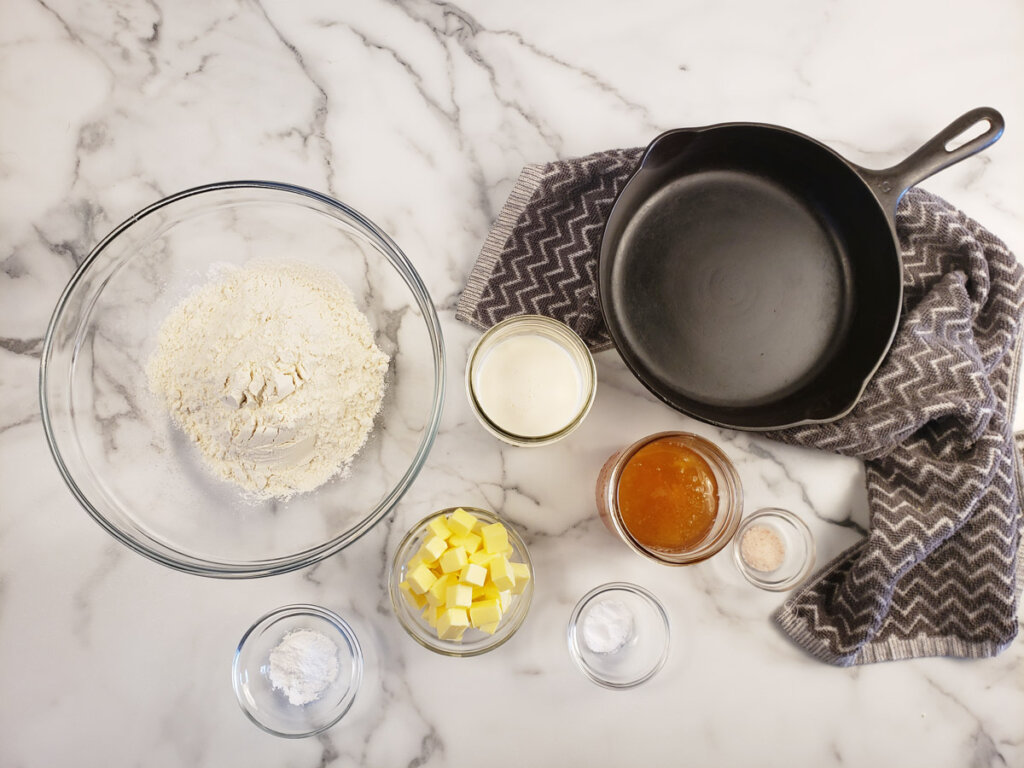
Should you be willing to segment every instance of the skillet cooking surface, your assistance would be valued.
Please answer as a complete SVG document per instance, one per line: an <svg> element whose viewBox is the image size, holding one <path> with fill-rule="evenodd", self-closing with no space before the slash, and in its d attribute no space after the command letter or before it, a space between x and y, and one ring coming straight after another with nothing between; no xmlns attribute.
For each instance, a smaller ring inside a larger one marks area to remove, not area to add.
<svg viewBox="0 0 1024 768"><path fill-rule="evenodd" d="M768 178L727 170L710 170L684 176L666 185L641 208L625 230L613 278L616 305L630 309L622 314L622 336L650 377L682 395L715 405L755 405L785 397L819 373L848 331L852 302L848 258L843 246L819 220L816 210Z"/></svg>
<svg viewBox="0 0 1024 768"><path fill-rule="evenodd" d="M626 364L648 389L675 409L711 423L740 429L765 430L830 421L849 413L882 362L893 339L901 311L903 272L893 218L902 192L923 179L984 149L999 138L1005 125L998 111L984 107L963 114L898 165L879 171L857 167L818 141L784 128L749 122L667 131L650 143L639 167L616 198L602 235L598 280L601 313L613 341Z"/></svg>
<svg viewBox="0 0 1024 768"><path fill-rule="evenodd" d="M892 339L901 304L902 271L890 219L870 189L851 165L823 145L783 129L744 124L666 133L651 145L641 167L622 190L606 225L599 267L600 306L610 334L625 362L650 391L676 409L712 423L744 429L769 429L836 418L852 408Z"/></svg>

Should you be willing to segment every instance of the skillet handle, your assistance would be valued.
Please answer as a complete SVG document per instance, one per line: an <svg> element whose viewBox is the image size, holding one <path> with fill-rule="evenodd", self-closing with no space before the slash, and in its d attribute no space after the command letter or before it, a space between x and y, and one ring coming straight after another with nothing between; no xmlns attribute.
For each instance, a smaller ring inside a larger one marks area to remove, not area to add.
<svg viewBox="0 0 1024 768"><path fill-rule="evenodd" d="M894 212L900 200L909 188L938 172L985 149L1001 137L1005 124L1002 116L995 108L982 107L971 110L959 117L899 164L883 170L860 169L863 177L890 215ZM988 125L982 133L952 149L948 149L949 145L971 129L982 124Z"/></svg>

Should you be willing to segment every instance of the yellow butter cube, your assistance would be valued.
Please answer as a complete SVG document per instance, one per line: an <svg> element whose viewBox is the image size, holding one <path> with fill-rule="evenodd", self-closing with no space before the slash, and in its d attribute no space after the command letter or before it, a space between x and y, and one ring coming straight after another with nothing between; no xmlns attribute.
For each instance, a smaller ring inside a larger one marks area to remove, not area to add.
<svg viewBox="0 0 1024 768"><path fill-rule="evenodd" d="M478 520L474 515L461 508L457 508L449 517L446 522L447 525L454 535L465 535L471 532Z"/></svg>
<svg viewBox="0 0 1024 768"><path fill-rule="evenodd" d="M492 553L504 552L509 546L508 533L504 525L500 523L485 525L481 530L481 535L485 551Z"/></svg>
<svg viewBox="0 0 1024 768"><path fill-rule="evenodd" d="M484 566L470 562L462 568L459 579L461 583L470 585L476 587L482 587L486 581L488 572Z"/></svg>
<svg viewBox="0 0 1024 768"><path fill-rule="evenodd" d="M437 619L436 628L439 639L454 640L459 639L470 623L466 608L449 608L441 612Z"/></svg>
<svg viewBox="0 0 1024 768"><path fill-rule="evenodd" d="M423 608L426 604L426 598L421 594L417 594L406 579L399 583L399 588L404 597L411 607L418 610Z"/></svg>
<svg viewBox="0 0 1024 768"><path fill-rule="evenodd" d="M508 609L511 604L513 593L509 590L505 590L500 592L499 593L499 603L503 612L508 610Z"/></svg>
<svg viewBox="0 0 1024 768"><path fill-rule="evenodd" d="M500 597L500 591L492 582L487 581L483 587L479 591L479 599L490 600L498 600Z"/></svg>
<svg viewBox="0 0 1024 768"><path fill-rule="evenodd" d="M498 600L487 600L474 603L469 610L470 621L473 627L479 628L494 623L500 622L503 612Z"/></svg>
<svg viewBox="0 0 1024 768"><path fill-rule="evenodd" d="M417 555L424 562L429 564L435 562L448 547L446 540L434 533L430 533L423 541Z"/></svg>
<svg viewBox="0 0 1024 768"><path fill-rule="evenodd" d="M473 589L471 585L461 584L455 584L447 588L446 593L445 606L448 608L468 608L472 605Z"/></svg>
<svg viewBox="0 0 1024 768"><path fill-rule="evenodd" d="M499 626L500 622L495 622L483 625L477 628L488 634L493 635L497 630Z"/></svg>
<svg viewBox="0 0 1024 768"><path fill-rule="evenodd" d="M480 548L482 541L481 537L473 533L468 533L461 536L453 534L448 540L449 547L460 546L466 550L467 554L475 553Z"/></svg>
<svg viewBox="0 0 1024 768"><path fill-rule="evenodd" d="M480 549L472 553L469 557L469 562L486 567L489 563L496 555L489 553L482 549Z"/></svg>
<svg viewBox="0 0 1024 768"><path fill-rule="evenodd" d="M491 580L496 587L501 591L510 590L515 586L515 576L512 570L509 560L505 556L501 556L492 560L488 565Z"/></svg>
<svg viewBox="0 0 1024 768"><path fill-rule="evenodd" d="M424 607L422 613L423 617L432 628L436 628L439 613L445 609L429 605Z"/></svg>
<svg viewBox="0 0 1024 768"><path fill-rule="evenodd" d="M412 570L407 572L406 577L411 589L414 593L422 595L433 585L436 580L434 573L424 564L420 563L417 567Z"/></svg>
<svg viewBox="0 0 1024 768"><path fill-rule="evenodd" d="M443 605L446 599L448 587L457 583L457 577L453 574L445 574L437 578L426 593L425 597L429 604L433 606Z"/></svg>
<svg viewBox="0 0 1024 768"><path fill-rule="evenodd" d="M452 535L452 531L448 526L444 517L445 516L438 516L429 522L427 526L428 530L435 535L445 540L446 540Z"/></svg>
<svg viewBox="0 0 1024 768"><path fill-rule="evenodd" d="M439 562L443 573L447 574L460 571L468 562L468 556L465 549L461 547L450 547L439 557Z"/></svg>
<svg viewBox="0 0 1024 768"><path fill-rule="evenodd" d="M512 589L513 594L521 594L532 577L529 566L525 563L512 562L511 565L515 580L515 584Z"/></svg>

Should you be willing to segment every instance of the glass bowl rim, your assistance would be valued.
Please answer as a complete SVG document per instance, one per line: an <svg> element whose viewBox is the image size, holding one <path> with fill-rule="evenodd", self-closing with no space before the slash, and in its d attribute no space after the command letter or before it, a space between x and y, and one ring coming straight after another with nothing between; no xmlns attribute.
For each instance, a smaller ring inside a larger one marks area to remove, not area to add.
<svg viewBox="0 0 1024 768"><path fill-rule="evenodd" d="M169 568L196 575L228 579L255 578L281 574L307 567L339 552L362 537L393 509L419 474L436 439L445 395L445 346L437 312L426 286L408 257L384 231L357 210L329 196L298 185L266 180L232 180L199 185L164 197L125 219L100 240L75 270L59 297L49 321L41 350L38 385L41 419L49 450L68 489L93 520L117 540L134 551ZM348 220L374 243L407 285L420 312L431 341L434 365L434 396L424 435L405 473L370 513L347 531L321 544L286 555L256 560L215 561L187 554L167 542L158 542L159 549L151 548L142 537L127 533L104 516L82 491L65 462L54 429L47 393L48 380L51 376L49 362L52 354L56 329L76 288L96 261L115 239L138 222L172 204L197 196L233 190L269 191L311 200L324 206Z"/></svg>
<svg viewBox="0 0 1024 768"><path fill-rule="evenodd" d="M465 382L466 392L473 412L479 422L490 433L504 442L520 447L536 447L550 444L560 440L574 431L583 423L593 406L596 396L598 381L596 366L593 355L580 336L566 324L553 318L537 314L523 314L506 318L487 329L469 351L465 372ZM580 370L587 386L587 395L579 411L567 425L550 434L531 436L520 435L502 428L485 413L478 400L472 378L478 355L495 336L514 325L540 325L561 337L578 352L585 362L585 370Z"/></svg>
<svg viewBox="0 0 1024 768"><path fill-rule="evenodd" d="M788 591L806 579L813 569L816 558L816 547L813 535L805 521L798 515L787 509L776 507L761 507L742 519L733 540L732 552L734 563L741 574L750 584L764 590L776 592ZM743 533L763 518L773 518L782 520L791 525L805 545L805 557L798 570L789 578L774 582L760 578L743 560L740 550Z"/></svg>
<svg viewBox="0 0 1024 768"><path fill-rule="evenodd" d="M388 591L393 611L399 623L410 637L425 648L442 655L461 658L480 655L503 645L518 632L525 620L532 602L535 584L534 566L526 543L514 525L495 512L467 505L447 507L431 513L410 527L397 546L388 571ZM516 604L517 614L509 625L499 626L499 631L505 629L506 633L499 637L497 633L481 645L463 650L445 645L435 637L430 636L420 625L410 626L407 620L408 607L400 593L397 576L403 566L403 556L413 540L422 533L429 522L439 516L453 512L460 508L472 514L486 518L490 522L500 522L505 526L521 553L524 561L530 567L531 577L524 592L515 596L519 599Z"/></svg>
<svg viewBox="0 0 1024 768"><path fill-rule="evenodd" d="M286 605L273 609L259 617L245 632L236 647L232 662L232 684L238 704L249 720L267 733L284 738L305 738L322 732L336 725L352 707L362 682L364 663L362 648L354 631L347 621L330 609L312 604L299 603ZM334 627L343 638L351 651L352 667L348 688L336 715L323 725L309 731L290 733L279 731L261 721L244 705L239 677L241 671L239 665L244 646L257 630L266 630L279 621L297 616L313 616L322 619Z"/></svg>
<svg viewBox="0 0 1024 768"><path fill-rule="evenodd" d="M578 600L571 614L567 629L567 641L570 655L581 671L592 681L606 688L619 690L636 687L655 676L663 667L667 660L671 641L671 628L669 618L662 602L652 593L644 587L629 582L617 581L602 584L590 590ZM599 596L612 591L623 591L636 595L655 610L656 615L661 618L664 629L664 641L660 657L651 669L638 678L622 683L613 682L597 674L584 660L579 645L578 620L584 609Z"/></svg>

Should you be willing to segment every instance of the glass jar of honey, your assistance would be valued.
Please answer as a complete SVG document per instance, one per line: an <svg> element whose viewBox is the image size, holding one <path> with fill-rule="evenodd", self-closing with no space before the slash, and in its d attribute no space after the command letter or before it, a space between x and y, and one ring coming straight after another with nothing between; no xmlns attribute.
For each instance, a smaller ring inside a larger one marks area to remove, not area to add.
<svg viewBox="0 0 1024 768"><path fill-rule="evenodd" d="M597 506L602 519L609 530L637 552L657 562L669 565L687 565L707 559L725 547L738 529L742 511L742 489L738 475L731 461L716 445L697 435L684 432L661 432L643 438L610 457L598 475L596 491Z"/></svg>

